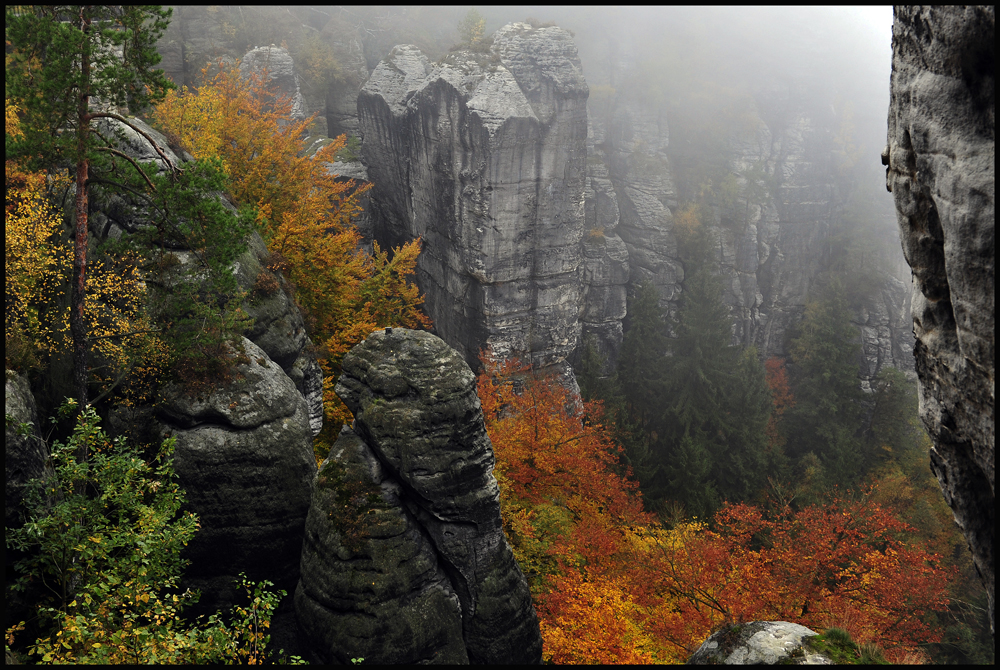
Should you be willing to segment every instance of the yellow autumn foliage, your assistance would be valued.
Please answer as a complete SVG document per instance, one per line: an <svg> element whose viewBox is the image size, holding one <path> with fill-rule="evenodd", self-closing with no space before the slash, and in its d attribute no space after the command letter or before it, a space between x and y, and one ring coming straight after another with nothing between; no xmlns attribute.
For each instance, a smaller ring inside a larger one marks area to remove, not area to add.
<svg viewBox="0 0 1000 670"><path fill-rule="evenodd" d="M5 211L5 315L6 367L24 371L70 349L68 285L72 264L72 246L63 224L63 214L53 203L51 194L63 191L71 181L63 174L25 171L15 161L5 161L6 206ZM108 391L128 375L131 379L122 398L122 404L132 404L145 398L167 364L168 354L166 346L157 336L144 308L146 288L139 270L137 258L93 259L87 266L87 293L85 303L85 319L94 356L91 371L97 381L99 394ZM5 106L8 120L7 135L19 134L15 104L7 100Z"/></svg>
<svg viewBox="0 0 1000 670"><path fill-rule="evenodd" d="M291 118L291 101L271 89L266 72L242 74L237 66L219 66L219 73L208 79L195 91L187 89L171 92L155 112L156 121L199 159L219 155L229 178L229 193L235 203L256 205L260 230L272 255L271 269L282 270L294 286L296 300L309 317L312 340L320 345L319 361L324 373L324 410L328 433L335 437L341 425L353 421L350 413L333 391L344 354L374 330L386 327L430 328L431 322L420 310L423 299L411 281L420 249L419 239L388 252L374 243L371 256L359 248L361 237L352 221L361 211L361 198L371 185L358 186L352 181L342 181L328 168L347 141L343 134L310 156L303 141L314 118L296 121ZM317 456L325 455L319 446Z"/></svg>

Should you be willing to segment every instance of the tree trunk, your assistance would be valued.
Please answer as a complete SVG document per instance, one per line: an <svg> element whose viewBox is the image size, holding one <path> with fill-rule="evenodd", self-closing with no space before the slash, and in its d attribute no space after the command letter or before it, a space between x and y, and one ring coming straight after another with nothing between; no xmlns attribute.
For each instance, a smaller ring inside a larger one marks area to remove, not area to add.
<svg viewBox="0 0 1000 670"><path fill-rule="evenodd" d="M85 407L88 401L87 384L87 357L89 345L84 314L88 241L88 200L86 186L90 162L85 159L77 163L76 178L74 257L70 320L70 327L73 343L74 380L78 402L81 409Z"/></svg>
<svg viewBox="0 0 1000 670"><path fill-rule="evenodd" d="M71 298L70 329L73 342L73 356L74 380L80 412L86 408L88 400L87 384L88 378L87 362L89 345L84 314L86 290L86 273L88 246L88 206L87 185L89 162L86 151L90 120L89 111L89 80L90 70L89 55L85 46L81 58L81 80L83 84L78 105L77 150L75 209L75 227L73 277ZM89 33L90 19L82 11L80 17L83 34ZM78 462L87 461L87 448L85 443L79 449Z"/></svg>

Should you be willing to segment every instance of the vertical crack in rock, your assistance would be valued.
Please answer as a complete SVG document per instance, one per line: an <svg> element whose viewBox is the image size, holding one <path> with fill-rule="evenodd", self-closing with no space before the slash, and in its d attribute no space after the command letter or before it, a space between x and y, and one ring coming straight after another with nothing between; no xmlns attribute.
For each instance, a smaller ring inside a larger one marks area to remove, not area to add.
<svg viewBox="0 0 1000 670"><path fill-rule="evenodd" d="M317 477L303 551L302 576L295 598L299 620L317 655L326 662L359 656L380 663L448 662L499 663L538 663L541 658L541 636L528 587L503 533L492 447L486 430L472 372L458 352L430 333L397 328L373 333L346 356L336 391L356 417L353 430L345 427ZM360 495L348 492L378 485L382 500L363 513L370 521L360 533L350 514ZM365 635L357 621L375 615Z"/></svg>

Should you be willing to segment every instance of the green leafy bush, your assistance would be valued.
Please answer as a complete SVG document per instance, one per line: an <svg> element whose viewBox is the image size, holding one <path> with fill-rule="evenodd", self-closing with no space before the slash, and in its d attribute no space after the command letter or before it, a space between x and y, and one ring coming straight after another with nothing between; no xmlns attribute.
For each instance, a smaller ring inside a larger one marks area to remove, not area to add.
<svg viewBox="0 0 1000 670"><path fill-rule="evenodd" d="M173 467L174 438L166 439L147 460L141 450L120 440L111 441L100 427L96 410L89 406L79 413L74 431L67 441L51 445L52 477L33 481L26 495L27 517L23 526L6 532L6 546L24 553L14 564L18 575L11 588L39 601L30 627L39 634L27 651L43 663L263 663L270 618L284 592L269 593L270 581L252 585L242 574L238 583L247 593L249 605L234 607L228 625L218 613L189 623L180 616L185 607L198 601L199 594L178 588L185 561L179 554L199 529L196 514L181 511L184 498ZM25 629L26 621L7 629L8 652L17 633ZM60 415L70 415L78 408L72 400L60 407Z"/></svg>
<svg viewBox="0 0 1000 670"><path fill-rule="evenodd" d="M361 141L357 136L352 134L347 136L346 143L343 149L338 152L336 156L336 160L343 162L356 162L360 160Z"/></svg>

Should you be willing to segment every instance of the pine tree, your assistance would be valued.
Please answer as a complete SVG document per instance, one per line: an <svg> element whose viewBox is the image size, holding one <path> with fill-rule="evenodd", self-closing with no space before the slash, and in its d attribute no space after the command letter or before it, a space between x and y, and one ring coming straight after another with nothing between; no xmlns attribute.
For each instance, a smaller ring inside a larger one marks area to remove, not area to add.
<svg viewBox="0 0 1000 670"><path fill-rule="evenodd" d="M87 406L87 364L89 341L84 314L87 289L88 239L88 191L91 183L90 166L102 154L121 155L101 139L94 126L97 119L108 118L132 125L126 118L103 107L138 110L161 98L171 85L160 70L151 69L161 60L154 46L167 26L171 11L155 6L31 6L6 9L6 40L13 51L6 67L6 92L20 107L23 137L7 146L14 157L27 157L35 168L65 163L72 165L76 177L74 241L70 326L73 342L74 383L80 408Z"/></svg>

